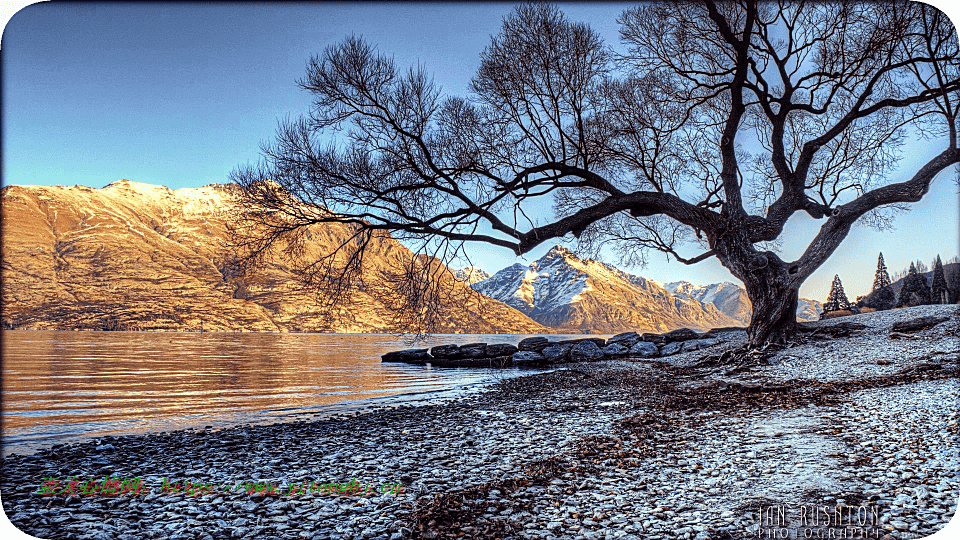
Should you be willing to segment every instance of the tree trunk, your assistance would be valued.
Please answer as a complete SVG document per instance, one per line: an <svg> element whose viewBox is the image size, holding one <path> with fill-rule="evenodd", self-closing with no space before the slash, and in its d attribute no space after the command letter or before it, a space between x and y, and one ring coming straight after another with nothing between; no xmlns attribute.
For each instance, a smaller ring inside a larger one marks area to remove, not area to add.
<svg viewBox="0 0 960 540"><path fill-rule="evenodd" d="M752 280L745 282L747 292L753 307L751 321L747 331L751 347L761 347L770 343L783 344L797 333L797 327L796 313L798 305L798 285L793 285L786 279L770 276L774 278L770 281Z"/></svg>
<svg viewBox="0 0 960 540"><path fill-rule="evenodd" d="M759 348L771 343L784 344L797 333L796 313L799 287L802 281L796 273L791 274L786 264L772 252L757 252L740 228L732 228L719 238L714 238L711 243L721 263L743 282L752 306L751 321L747 331L750 347Z"/></svg>

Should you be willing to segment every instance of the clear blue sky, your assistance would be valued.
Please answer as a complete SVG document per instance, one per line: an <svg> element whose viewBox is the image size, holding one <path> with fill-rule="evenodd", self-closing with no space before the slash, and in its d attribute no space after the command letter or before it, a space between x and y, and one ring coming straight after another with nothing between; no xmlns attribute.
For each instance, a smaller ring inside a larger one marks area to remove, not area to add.
<svg viewBox="0 0 960 540"><path fill-rule="evenodd" d="M224 182L235 165L257 161L260 142L272 140L278 119L307 112L311 97L295 85L311 55L351 34L362 35L403 66L421 62L449 94L464 94L481 52L514 4L429 3L201 4L38 4L21 9L7 24L2 40L3 141L2 185L18 184L103 186L122 178L176 188ZM918 259L929 262L939 253L946 260L958 253L958 183L946 173L936 180L929 196L896 219L895 233L856 228L835 254L801 289L801 296L825 300L833 274L840 274L850 300L870 290L878 251L883 251L891 273ZM735 280L715 259L691 267L667 261L661 253L651 253L648 268L627 270L661 281L686 280L701 284ZM629 5L612 3L561 3L569 18L588 22L612 44L617 45L616 16ZM819 225L798 215L789 223L782 258L796 259L814 235ZM492 272L517 261L508 250L478 244L470 250L477 265ZM939 150L933 143L923 142L907 149L912 162ZM943 0L936 1L957 21L960 11ZM550 248L548 244L519 261L533 261Z"/></svg>

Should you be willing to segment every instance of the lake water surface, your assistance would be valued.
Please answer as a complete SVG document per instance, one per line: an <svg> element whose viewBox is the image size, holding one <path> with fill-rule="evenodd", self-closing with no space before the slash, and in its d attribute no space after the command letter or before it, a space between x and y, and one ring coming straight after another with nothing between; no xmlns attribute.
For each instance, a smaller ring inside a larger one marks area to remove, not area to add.
<svg viewBox="0 0 960 540"><path fill-rule="evenodd" d="M501 377L531 372L527 370L444 369L379 362L382 353L411 347L410 343L395 335L371 334L196 333L4 331L2 335L2 400L3 454L32 452L38 448L91 437L243 423L269 423L322 416L381 405L430 402L473 391ZM517 343L523 335L438 335L414 346L425 347L445 343Z"/></svg>

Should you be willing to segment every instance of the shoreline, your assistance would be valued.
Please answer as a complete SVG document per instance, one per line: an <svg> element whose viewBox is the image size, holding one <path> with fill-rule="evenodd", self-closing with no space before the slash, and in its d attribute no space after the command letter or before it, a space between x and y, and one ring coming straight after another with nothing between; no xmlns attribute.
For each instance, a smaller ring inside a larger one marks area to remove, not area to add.
<svg viewBox="0 0 960 540"><path fill-rule="evenodd" d="M566 365L553 372L503 380L487 390L434 405L406 406L320 420L105 438L3 459L3 507L13 524L39 538L348 538L380 539L469 537L548 538L605 538L609 530L625 538L741 538L783 528L802 535L801 508L846 508L878 515L877 538L914 538L940 530L955 512L960 480L957 451L958 325L955 306L926 306L897 316L945 312L953 319L907 338L888 338L890 315L845 318L868 326L846 337L824 339L814 336L739 373L694 364L737 345L736 341L658 361L615 361ZM159 478L223 481L241 476L277 483L282 489L309 478L330 482L352 480L403 484L403 493L355 497L298 495L225 497L213 493L193 495L47 496L37 493L44 478L74 475ZM873 343L890 363L880 365L870 349L834 357L850 343L862 347ZM757 509L772 509L773 520L763 525ZM844 318L820 322L823 327L838 326Z"/></svg>

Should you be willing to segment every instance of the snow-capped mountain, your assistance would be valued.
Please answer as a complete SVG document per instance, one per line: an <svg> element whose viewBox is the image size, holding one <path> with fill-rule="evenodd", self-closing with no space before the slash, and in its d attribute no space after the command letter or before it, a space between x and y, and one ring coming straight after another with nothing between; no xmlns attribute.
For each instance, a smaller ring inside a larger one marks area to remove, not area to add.
<svg viewBox="0 0 960 540"><path fill-rule="evenodd" d="M712 304L725 314L735 319L745 326L749 323L752 310L752 306L745 290L741 287L729 282L698 286L685 281L678 281L665 284L664 287L673 294L704 303ZM799 321L818 321L822 311L821 304L817 301L800 298L796 314Z"/></svg>
<svg viewBox="0 0 960 540"><path fill-rule="evenodd" d="M822 312L822 304L818 301L801 298L798 300L797 317L798 321L815 321L820 319L820 315Z"/></svg>
<svg viewBox="0 0 960 540"><path fill-rule="evenodd" d="M478 267L468 266L454 272L455 277L468 285L472 285L490 278L492 276Z"/></svg>
<svg viewBox="0 0 960 540"><path fill-rule="evenodd" d="M741 325L738 321L724 314L713 305L672 294L657 282L629 274L607 264L589 259L581 260L564 247L556 246L543 257L527 266L519 263L501 270L488 279L471 285L476 291L512 306L543 325L574 332L615 333L628 330L661 332L683 327L701 329Z"/></svg>

